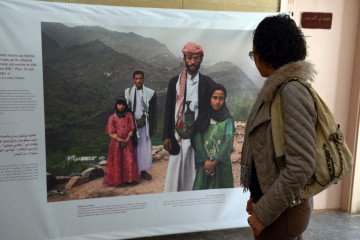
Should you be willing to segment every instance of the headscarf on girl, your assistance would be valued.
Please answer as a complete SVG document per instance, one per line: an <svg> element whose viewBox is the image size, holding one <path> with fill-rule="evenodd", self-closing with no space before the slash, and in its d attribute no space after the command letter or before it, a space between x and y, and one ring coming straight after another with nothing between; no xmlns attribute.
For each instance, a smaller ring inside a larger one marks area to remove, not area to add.
<svg viewBox="0 0 360 240"><path fill-rule="evenodd" d="M218 122L221 122L231 117L230 113L226 105L226 103L224 100L224 103L220 109L216 110L210 107L210 111L206 113L204 113L198 116L198 118L196 122L197 123L194 127L193 134L196 132L202 132L206 130L209 127L210 123L210 118L211 118ZM226 101L226 98L227 92L225 87L222 84L216 83L211 89L210 99L208 100L210 103L213 93L217 90L221 90L224 92L225 98Z"/></svg>
<svg viewBox="0 0 360 240"><path fill-rule="evenodd" d="M118 117L122 117L121 118L126 116L127 112L131 112L130 108L128 107L127 102L125 98L126 97L121 96L116 99L115 105L114 107L115 113ZM123 111L119 111L117 108L118 103L119 104L121 105L121 104L125 106L124 110Z"/></svg>

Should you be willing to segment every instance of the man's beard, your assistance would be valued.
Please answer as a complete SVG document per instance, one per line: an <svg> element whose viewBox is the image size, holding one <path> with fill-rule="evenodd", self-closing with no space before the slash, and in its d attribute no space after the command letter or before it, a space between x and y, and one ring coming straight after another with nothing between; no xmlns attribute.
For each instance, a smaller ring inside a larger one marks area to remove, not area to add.
<svg viewBox="0 0 360 240"><path fill-rule="evenodd" d="M187 67L188 72L193 73L197 73L199 71L200 65L201 64L196 65L196 64L189 65L185 63L186 69ZM194 66L195 66L195 69L192 69L189 67Z"/></svg>

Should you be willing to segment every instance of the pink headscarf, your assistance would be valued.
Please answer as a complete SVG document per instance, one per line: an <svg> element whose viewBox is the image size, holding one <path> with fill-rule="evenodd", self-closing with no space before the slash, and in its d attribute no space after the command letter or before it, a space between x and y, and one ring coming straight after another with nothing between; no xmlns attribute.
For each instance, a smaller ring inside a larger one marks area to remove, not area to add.
<svg viewBox="0 0 360 240"><path fill-rule="evenodd" d="M190 56L197 55L204 55L203 48L199 45L196 44L192 42L188 42L188 44L187 42L182 50L182 52L186 55Z"/></svg>

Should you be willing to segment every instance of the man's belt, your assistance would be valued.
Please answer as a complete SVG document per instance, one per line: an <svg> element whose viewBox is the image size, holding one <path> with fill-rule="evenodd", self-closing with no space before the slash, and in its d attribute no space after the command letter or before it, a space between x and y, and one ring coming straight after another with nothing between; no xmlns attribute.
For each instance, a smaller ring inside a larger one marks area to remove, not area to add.
<svg viewBox="0 0 360 240"><path fill-rule="evenodd" d="M136 119L136 122L137 128L141 128L146 125L146 120L144 119Z"/></svg>

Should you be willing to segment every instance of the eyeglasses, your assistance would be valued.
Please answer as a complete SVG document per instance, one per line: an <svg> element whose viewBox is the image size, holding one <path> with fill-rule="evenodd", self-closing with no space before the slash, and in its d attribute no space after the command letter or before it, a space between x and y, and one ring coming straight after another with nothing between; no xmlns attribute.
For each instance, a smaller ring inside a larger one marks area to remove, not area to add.
<svg viewBox="0 0 360 240"><path fill-rule="evenodd" d="M250 59L254 61L254 52L252 51L250 51L249 54Z"/></svg>

